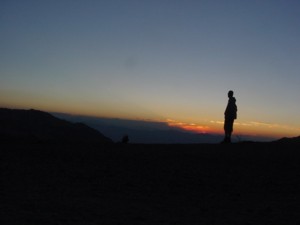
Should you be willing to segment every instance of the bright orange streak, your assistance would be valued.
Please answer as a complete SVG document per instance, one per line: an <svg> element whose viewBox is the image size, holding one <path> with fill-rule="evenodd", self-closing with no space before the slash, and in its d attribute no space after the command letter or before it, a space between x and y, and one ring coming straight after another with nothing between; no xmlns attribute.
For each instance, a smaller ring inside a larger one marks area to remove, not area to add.
<svg viewBox="0 0 300 225"><path fill-rule="evenodd" d="M168 119L167 122L168 126L173 127L179 128L188 131L198 133L204 134L209 133L214 133L211 129L210 127L206 126L199 125L192 123L188 123L180 122L173 120Z"/></svg>

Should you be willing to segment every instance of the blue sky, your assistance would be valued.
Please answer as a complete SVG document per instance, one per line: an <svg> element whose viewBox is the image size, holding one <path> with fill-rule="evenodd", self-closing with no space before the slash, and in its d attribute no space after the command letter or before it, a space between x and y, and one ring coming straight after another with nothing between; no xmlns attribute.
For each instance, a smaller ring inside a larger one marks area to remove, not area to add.
<svg viewBox="0 0 300 225"><path fill-rule="evenodd" d="M105 1L80 0L41 1L1 0L0 5L0 105L6 107L29 108L78 114L109 117L164 121L175 123L195 124L209 131L222 131L223 112L227 102L227 93L229 89L234 89L239 111L235 132L283 136L294 136L300 133L299 105L300 63L300 2L289 0L272 0L248 1L244 0L212 1L171 1L115 0Z"/></svg>

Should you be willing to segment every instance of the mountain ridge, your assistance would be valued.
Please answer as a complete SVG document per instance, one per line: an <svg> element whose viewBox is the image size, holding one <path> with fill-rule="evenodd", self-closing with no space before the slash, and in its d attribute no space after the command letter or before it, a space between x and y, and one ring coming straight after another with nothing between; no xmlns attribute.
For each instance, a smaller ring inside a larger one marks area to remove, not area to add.
<svg viewBox="0 0 300 225"><path fill-rule="evenodd" d="M284 137L275 141L275 142L282 143L292 143L290 144L300 143L300 136L296 136L298 137L291 137L287 138L289 137Z"/></svg>
<svg viewBox="0 0 300 225"><path fill-rule="evenodd" d="M53 113L52 114L59 118L61 118L73 122L82 122L95 129L100 131L105 135L111 138L116 142L120 141L124 135L128 135L130 143L159 144L192 144L207 143L216 144L221 142L224 138L223 134L204 133L204 134L185 130L181 128L169 126L166 122L149 121L141 120L132 120L116 118L108 118L74 115L62 113ZM242 142L246 141L265 142L274 141L274 138L245 135L241 135L233 134L233 142Z"/></svg>
<svg viewBox="0 0 300 225"><path fill-rule="evenodd" d="M121 141L123 135L129 135L129 143L158 144L185 144L208 143L218 143L222 140L222 135L202 134L198 134L184 131L170 127L165 123L159 122L133 121L97 118L56 113L50 113L33 109L28 110L22 109L16 109L0 108L0 140L6 141L45 142L49 142L94 143L109 143ZM296 137L285 137L280 139L267 141L279 143L300 143L300 136ZM238 142L249 139L246 137L238 137ZM260 140L255 140L260 142Z"/></svg>
<svg viewBox="0 0 300 225"><path fill-rule="evenodd" d="M106 137L100 132L82 123L72 123L62 119L60 119L46 112L33 109L28 110L20 109L16 109L0 108L0 137L2 140L33 141L40 141L44 142L51 141L58 142L87 143L109 143L113 141L110 138Z"/></svg>

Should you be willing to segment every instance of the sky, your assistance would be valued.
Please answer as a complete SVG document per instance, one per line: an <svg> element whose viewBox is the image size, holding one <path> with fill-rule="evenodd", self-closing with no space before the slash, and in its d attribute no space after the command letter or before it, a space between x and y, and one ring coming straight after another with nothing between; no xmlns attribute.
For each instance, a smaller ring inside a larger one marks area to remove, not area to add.
<svg viewBox="0 0 300 225"><path fill-rule="evenodd" d="M177 126L203 133L223 133L224 111L228 100L227 92L232 89L237 100L238 116L234 126L234 133L280 137L284 136L291 137L300 135L299 99L300 93L300 1L294 0L118 0L0 0L0 107L21 108L31 108L48 111L113 118L118 118L167 122L172 126Z"/></svg>

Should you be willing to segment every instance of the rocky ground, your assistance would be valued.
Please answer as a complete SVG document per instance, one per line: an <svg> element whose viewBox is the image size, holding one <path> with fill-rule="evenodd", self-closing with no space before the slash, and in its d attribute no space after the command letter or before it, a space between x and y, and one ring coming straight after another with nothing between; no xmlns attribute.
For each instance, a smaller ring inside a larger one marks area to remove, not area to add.
<svg viewBox="0 0 300 225"><path fill-rule="evenodd" d="M197 145L125 145L111 144L92 146L36 143L28 144L2 144L0 146L0 219L2 225L46 225L50 224L75 225L130 225L140 224L147 225L193 225L197 224L210 225L240 225L261 224L296 225L300 224L300 159L299 144L273 143L243 143L228 145L201 144Z"/></svg>

